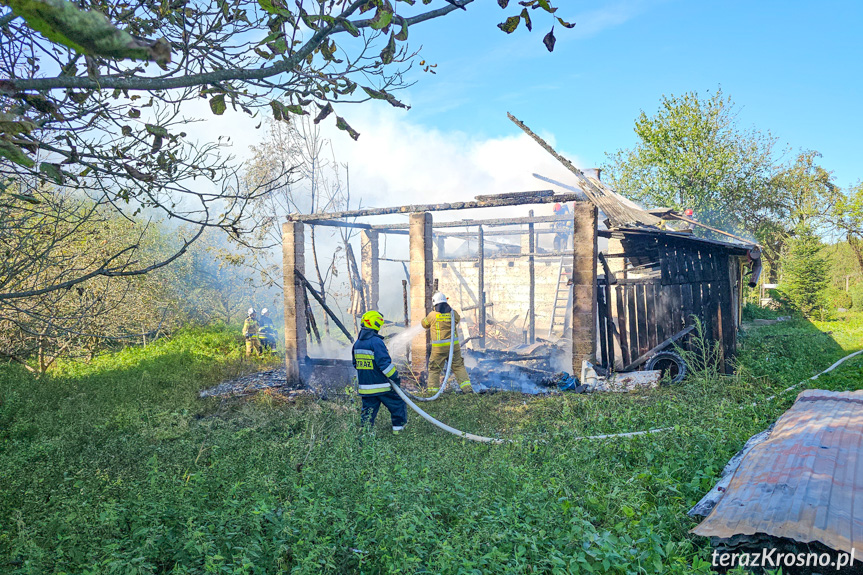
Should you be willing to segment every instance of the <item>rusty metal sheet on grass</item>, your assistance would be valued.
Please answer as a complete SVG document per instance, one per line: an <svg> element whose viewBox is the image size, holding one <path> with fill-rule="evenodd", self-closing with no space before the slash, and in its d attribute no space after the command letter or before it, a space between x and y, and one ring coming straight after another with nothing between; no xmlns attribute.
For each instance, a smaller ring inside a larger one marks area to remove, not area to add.
<svg viewBox="0 0 863 575"><path fill-rule="evenodd" d="M863 557L863 411L863 392L833 392L821 390L806 390L798 395L796 402L777 422L768 440L753 447L744 458L730 482L724 495L707 518L691 531L697 535L723 538L759 533L806 542L818 541L838 551L851 552L854 548L856 557Z"/></svg>

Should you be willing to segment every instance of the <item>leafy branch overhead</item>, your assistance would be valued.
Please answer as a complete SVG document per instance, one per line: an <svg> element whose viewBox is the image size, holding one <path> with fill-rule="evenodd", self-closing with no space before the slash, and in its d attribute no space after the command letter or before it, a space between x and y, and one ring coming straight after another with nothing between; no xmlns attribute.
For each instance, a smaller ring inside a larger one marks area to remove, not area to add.
<svg viewBox="0 0 863 575"><path fill-rule="evenodd" d="M551 15L562 26L570 30L575 27L575 23L570 23L559 17L555 16L558 8L553 6L548 0L524 0L516 3L523 7L520 13L516 15L510 16L503 22L499 23L498 26L504 33L511 34L516 30L522 21L529 32L533 30L533 22L531 18L530 11L540 9ZM554 35L554 24L543 39L543 43L549 52L552 52L556 43L556 38ZM498 0L498 5L505 10L509 4L509 0Z"/></svg>
<svg viewBox="0 0 863 575"><path fill-rule="evenodd" d="M65 46L81 54L111 58L154 61L167 64L171 58L171 46L164 38L153 41L134 36L114 26L102 13L92 10L83 10L74 4L64 0L3 0L2 3L10 7L14 14L23 18L30 27L52 42Z"/></svg>
<svg viewBox="0 0 863 575"><path fill-rule="evenodd" d="M360 134L351 127L345 105L377 100L406 109L397 92L410 84L406 75L417 54L407 46L412 27L458 12L469 13L474 0L138 0L133 3L97 0L0 0L10 10L0 13L0 197L9 182L28 182L28 186L63 186L123 214L153 210L185 224L220 227L236 235L247 223L246 207L262 191L238 185L240 164L222 149L230 135L202 141L186 137L195 114L188 111L190 102L216 117L242 113L262 123L267 116L288 123L314 112L314 122L332 122L355 140ZM541 8L553 15L555 9L545 0L519 4L520 12ZM23 197L35 197L31 189L14 192ZM430 73L435 65L418 64Z"/></svg>

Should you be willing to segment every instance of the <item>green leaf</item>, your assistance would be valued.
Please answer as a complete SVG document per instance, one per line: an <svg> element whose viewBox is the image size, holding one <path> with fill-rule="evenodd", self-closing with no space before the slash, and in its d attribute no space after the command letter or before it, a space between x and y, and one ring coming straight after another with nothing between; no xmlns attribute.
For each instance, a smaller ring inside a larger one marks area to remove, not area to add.
<svg viewBox="0 0 863 575"><path fill-rule="evenodd" d="M222 115L226 109L225 98L225 94L219 94L210 99L209 103L212 112L216 115Z"/></svg>
<svg viewBox="0 0 863 575"><path fill-rule="evenodd" d="M356 141L359 138L360 134L349 125L342 117L336 116L337 121L336 124L337 128L341 130L347 131L351 138Z"/></svg>
<svg viewBox="0 0 863 575"><path fill-rule="evenodd" d="M394 35L391 33L388 43L382 51L380 56L383 64L387 65L393 62L396 50L395 39Z"/></svg>
<svg viewBox="0 0 863 575"><path fill-rule="evenodd" d="M393 18L393 9L388 0L386 0L383 4L379 5L374 16L371 20L369 26L375 30L381 30L390 24Z"/></svg>
<svg viewBox="0 0 863 575"><path fill-rule="evenodd" d="M510 34L516 30L520 21L521 20L519 16L512 16L507 18L505 22L498 24L498 27L503 31L508 34Z"/></svg>
<svg viewBox="0 0 863 575"><path fill-rule="evenodd" d="M402 42L407 41L408 37L408 29L407 20L403 17L399 15L395 15L395 19L399 21L401 28L398 34L395 35L395 39Z"/></svg>
<svg viewBox="0 0 863 575"><path fill-rule="evenodd" d="M58 185L62 185L65 179L60 167L56 164L48 162L42 162L39 167L40 173L44 174Z"/></svg>
<svg viewBox="0 0 863 575"><path fill-rule="evenodd" d="M537 2L538 6L545 10L545 11L553 14L553 13L557 11L557 7L551 7L551 6L547 0L537 0Z"/></svg>
<svg viewBox="0 0 863 575"><path fill-rule="evenodd" d="M169 135L168 131L163 127L156 125L150 124L146 124L146 129L148 133L155 136L168 137Z"/></svg>
<svg viewBox="0 0 863 575"><path fill-rule="evenodd" d="M274 118L277 122L283 119L282 104L276 100L270 102Z"/></svg>
<svg viewBox="0 0 863 575"><path fill-rule="evenodd" d="M307 115L308 113L300 104L296 104L294 105L283 105L283 115L285 111L286 111L292 114L299 115Z"/></svg>
<svg viewBox="0 0 863 575"><path fill-rule="evenodd" d="M360 37L360 31L352 22L347 19L343 18L338 18L337 20L351 36L356 37Z"/></svg>
<svg viewBox="0 0 863 575"><path fill-rule="evenodd" d="M29 120L10 114L4 113L0 113L0 133L8 135L26 134L36 129L36 125Z"/></svg>
<svg viewBox="0 0 863 575"><path fill-rule="evenodd" d="M362 88L371 98L375 99L384 100L391 104L392 106L402 108L409 109L410 107L397 100L393 95L383 90L376 90L363 86Z"/></svg>
<svg viewBox="0 0 863 575"><path fill-rule="evenodd" d="M528 30L528 31L532 31L532 23L527 8L524 8L521 13L520 15L522 20L524 20L526 26Z"/></svg>
<svg viewBox="0 0 863 575"><path fill-rule="evenodd" d="M259 4L263 10L271 14L278 15L280 11L276 8L275 8L271 0L258 0Z"/></svg>
<svg viewBox="0 0 863 575"><path fill-rule="evenodd" d="M129 118L140 118L141 114L140 110L133 108L131 108L128 113Z"/></svg>
<svg viewBox="0 0 863 575"><path fill-rule="evenodd" d="M6 140L0 139L0 157L3 157L17 164L26 167L31 168L36 164L33 160L25 154L22 151L19 147Z"/></svg>
<svg viewBox="0 0 863 575"><path fill-rule="evenodd" d="M121 131L124 136L131 136L132 134L132 129L129 125L124 125L121 127Z"/></svg>
<svg viewBox="0 0 863 575"><path fill-rule="evenodd" d="M4 0L14 13L23 18L29 26L40 33L52 42L63 45L82 54L119 59L150 60L164 63L170 61L171 55L170 45L164 38L154 41L135 37L128 33L115 27L104 15L96 11L84 11L71 2L63 0Z"/></svg>
<svg viewBox="0 0 863 575"><path fill-rule="evenodd" d="M501 8L503 9L507 8L509 1L510 0L497 0L498 3Z"/></svg>
<svg viewBox="0 0 863 575"><path fill-rule="evenodd" d="M561 18L558 17L557 19L560 24L564 27L568 29L570 29L574 28L576 24L574 23L570 23L565 21Z"/></svg>
<svg viewBox="0 0 863 575"><path fill-rule="evenodd" d="M37 205L42 202L32 195L25 195L21 194L11 193L10 195L15 198L28 203L32 204Z"/></svg>

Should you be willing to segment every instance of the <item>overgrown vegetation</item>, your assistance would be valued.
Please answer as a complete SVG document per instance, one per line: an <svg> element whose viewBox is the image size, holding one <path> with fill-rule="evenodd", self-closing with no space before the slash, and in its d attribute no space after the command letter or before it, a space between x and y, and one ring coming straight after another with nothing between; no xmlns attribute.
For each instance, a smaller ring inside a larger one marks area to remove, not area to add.
<svg viewBox="0 0 863 575"><path fill-rule="evenodd" d="M747 332L739 358L741 378L694 377L683 384L651 392L623 395L566 395L542 398L510 394L449 396L429 406L432 413L459 428L517 439L512 445L488 446L459 441L412 416L408 432L395 438L387 432L386 414L381 415L376 436L359 436L356 405L307 400L288 404L269 394L245 400L197 399L198 390L256 367L242 359L240 339L230 330L186 330L143 349L127 349L84 365L64 363L40 382L14 364L0 367L0 475L5 479L0 501L0 570L12 573L467 573L510 572L708 573L709 543L687 533L694 523L684 512L710 488L726 461L753 434L762 430L793 402L794 394L750 405L818 372L863 343L863 316L858 314L823 323L795 319ZM816 383L826 389L863 389L863 363L858 358ZM579 435L637 430L674 425L673 431L616 441L576 440Z"/></svg>

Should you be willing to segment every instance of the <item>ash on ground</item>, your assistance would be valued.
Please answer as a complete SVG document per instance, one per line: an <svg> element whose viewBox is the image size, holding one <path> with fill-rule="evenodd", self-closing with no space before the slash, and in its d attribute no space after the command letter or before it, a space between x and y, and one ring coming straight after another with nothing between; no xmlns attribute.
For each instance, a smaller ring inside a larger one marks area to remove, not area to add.
<svg viewBox="0 0 863 575"><path fill-rule="evenodd" d="M276 369L248 374L201 391L198 395L202 398L211 397L238 397L251 395L268 389L286 395L303 390L302 386L288 386L286 380L286 369L282 367Z"/></svg>

